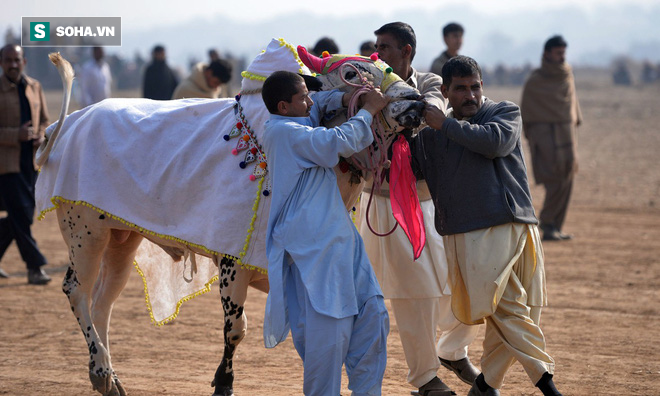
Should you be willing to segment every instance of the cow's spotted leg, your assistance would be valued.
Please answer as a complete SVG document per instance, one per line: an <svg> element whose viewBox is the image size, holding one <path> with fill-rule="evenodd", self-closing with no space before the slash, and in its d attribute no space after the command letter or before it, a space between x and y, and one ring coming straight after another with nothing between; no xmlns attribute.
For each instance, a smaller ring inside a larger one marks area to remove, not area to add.
<svg viewBox="0 0 660 396"><path fill-rule="evenodd" d="M233 382L234 378L233 365L233 358L236 348L246 335L247 327L247 318L244 312L244 306L247 296L247 287L253 282L255 274L266 279L266 293L267 291L267 277L255 271L250 271L242 268L231 259L223 258L219 263L219 285L225 321L223 330L224 338L224 350L222 360L216 372L212 384L215 388L214 396L233 396Z"/></svg>
<svg viewBox="0 0 660 396"><path fill-rule="evenodd" d="M69 300L71 308L80 326L88 346L90 356L89 369L90 380L94 389L105 396L118 396L122 395L115 384L113 372L109 353L102 342L93 324L90 311L92 292L98 273L104 250L111 238L110 228L104 228L102 221L108 221L105 217L85 207L68 205L64 205L57 210L58 220L63 237L69 248L70 265L63 281L63 290Z"/></svg>
<svg viewBox="0 0 660 396"><path fill-rule="evenodd" d="M94 326L107 350L110 351L109 336L109 326L112 309L114 303L124 289L132 270L132 265L138 247L143 238L137 233L126 230L112 230L110 241L104 253L99 275L93 290L92 315Z"/></svg>
<svg viewBox="0 0 660 396"><path fill-rule="evenodd" d="M137 248L142 240L142 236L134 232L123 230L112 230L109 243L105 250L99 275L93 290L92 315L94 326L102 342L110 355L109 332L109 325L113 304L119 296L124 288L131 272L133 262ZM125 396L126 393L118 377L113 370L113 388L110 394L114 392L119 395Z"/></svg>

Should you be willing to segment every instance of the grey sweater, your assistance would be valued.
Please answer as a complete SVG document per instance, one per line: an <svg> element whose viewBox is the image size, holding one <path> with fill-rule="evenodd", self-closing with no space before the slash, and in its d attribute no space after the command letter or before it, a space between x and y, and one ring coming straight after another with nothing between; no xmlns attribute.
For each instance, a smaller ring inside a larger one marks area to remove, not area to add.
<svg viewBox="0 0 660 396"><path fill-rule="evenodd" d="M413 158L412 165L417 177L426 179L436 209L435 224L437 231L442 235L457 234L513 222L518 223L537 224L531 197L521 143L522 122L519 107L510 101L495 103L487 98L477 113L468 121L460 121L449 117L442 125L441 131L426 127L416 137L409 139Z"/></svg>

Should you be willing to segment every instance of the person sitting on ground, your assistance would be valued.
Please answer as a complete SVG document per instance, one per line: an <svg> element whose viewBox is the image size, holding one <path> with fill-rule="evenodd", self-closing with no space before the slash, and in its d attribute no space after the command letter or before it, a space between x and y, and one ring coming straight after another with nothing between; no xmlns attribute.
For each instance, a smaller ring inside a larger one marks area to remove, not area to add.
<svg viewBox="0 0 660 396"><path fill-rule="evenodd" d="M221 93L221 85L229 82L231 78L232 68L231 64L224 59L220 59L207 64L199 63L194 66L189 76L178 84L171 99L196 98L218 98Z"/></svg>

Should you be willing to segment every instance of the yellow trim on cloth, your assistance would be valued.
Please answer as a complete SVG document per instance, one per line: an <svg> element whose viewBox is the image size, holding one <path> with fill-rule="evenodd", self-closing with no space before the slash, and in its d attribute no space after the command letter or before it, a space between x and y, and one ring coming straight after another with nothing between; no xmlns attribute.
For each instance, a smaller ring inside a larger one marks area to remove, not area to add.
<svg viewBox="0 0 660 396"><path fill-rule="evenodd" d="M59 196L54 196L49 200L53 203L53 207L43 210L38 214L38 219L42 220L46 214L59 208L62 203L88 207L93 210L138 231L143 234L155 236L160 238L177 242L188 247L193 247L203 251L210 255L217 255L219 260L224 257L233 260L242 267L251 270L257 270L262 273L266 274L268 270L241 262L249 247L250 240L253 232L261 196L261 189L264 178L261 178L258 183L257 196L253 205L253 215L247 232L245 245L238 257L212 250L202 245L193 243L174 236L158 233L148 230L100 208L85 201L79 200L72 200ZM208 292L211 291L211 285L220 278L218 275L211 277L204 285L201 289L185 295L177 300L174 308L173 313L160 320L155 318L148 286L147 278L144 273L138 262L134 260L133 264L140 275L144 286L145 300L152 323L157 326L161 326L173 320L178 316L180 308L183 303Z"/></svg>
<svg viewBox="0 0 660 396"><path fill-rule="evenodd" d="M194 293L181 298L176 305L175 312L171 315L160 321L156 320L154 316L148 290L147 280L137 261L134 261L133 263L137 271L141 276L143 283L145 296L145 300L152 323L157 326L161 326L173 320L178 316L180 308L183 303L208 292L211 291L211 285L220 278L217 275L213 277L206 283L204 288Z"/></svg>

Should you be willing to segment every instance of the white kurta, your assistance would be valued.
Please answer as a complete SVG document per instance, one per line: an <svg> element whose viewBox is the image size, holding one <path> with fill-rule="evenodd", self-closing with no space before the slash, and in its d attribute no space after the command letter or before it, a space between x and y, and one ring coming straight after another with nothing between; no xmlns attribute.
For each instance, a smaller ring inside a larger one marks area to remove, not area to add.
<svg viewBox="0 0 660 396"><path fill-rule="evenodd" d="M414 262L411 244L403 230L399 227L390 235L386 237L379 237L371 232L364 217L360 223L360 233L364 240L366 249L379 282L383 291L385 298L427 298L440 297L451 294L448 278L447 263L442 238L435 229L434 222L434 205L428 194L428 189L424 181L418 181L417 185L426 233L426 243L420 257ZM389 185L385 182L380 194L374 194L368 214L367 208L370 197L370 193L363 193L360 203L362 213L369 217L370 224L375 231L381 234L390 231L396 222L392 215L391 203L387 195Z"/></svg>
<svg viewBox="0 0 660 396"><path fill-rule="evenodd" d="M108 65L105 61L97 62L92 59L85 63L79 72L76 80L79 84L79 99L81 107L85 107L103 100L110 97L111 91L112 78L110 69Z"/></svg>

